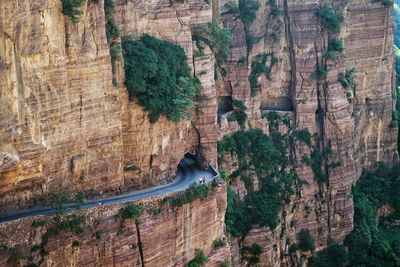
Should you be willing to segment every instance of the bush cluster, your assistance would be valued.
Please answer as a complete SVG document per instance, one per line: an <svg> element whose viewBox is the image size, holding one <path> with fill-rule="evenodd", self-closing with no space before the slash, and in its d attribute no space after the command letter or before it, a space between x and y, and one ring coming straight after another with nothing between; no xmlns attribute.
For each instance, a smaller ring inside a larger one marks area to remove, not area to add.
<svg viewBox="0 0 400 267"><path fill-rule="evenodd" d="M308 251L314 251L315 249L315 245L314 240L308 230L304 229L302 229L299 233L299 241L298 245L301 251L305 252Z"/></svg>
<svg viewBox="0 0 400 267"><path fill-rule="evenodd" d="M271 7L271 12L270 14L273 19L277 18L278 17L283 15L284 13L282 9L278 7L277 2L277 0L268 0L268 2Z"/></svg>
<svg viewBox="0 0 400 267"><path fill-rule="evenodd" d="M320 17L322 25L327 29L335 33L339 33L343 22L343 18L342 14L338 11L329 6L325 6L317 11L317 15Z"/></svg>
<svg viewBox="0 0 400 267"><path fill-rule="evenodd" d="M391 6L393 3L391 0L376 0L379 2L384 6L387 7Z"/></svg>
<svg viewBox="0 0 400 267"><path fill-rule="evenodd" d="M195 253L195 259L194 257L191 261L190 260L186 266L187 267L200 267L205 266L208 260L209 259L205 256L203 251L198 249L197 249Z"/></svg>
<svg viewBox="0 0 400 267"><path fill-rule="evenodd" d="M347 69L345 73L339 73L338 75L338 79L341 84L342 84L343 88L350 88L354 90L355 90L355 79L357 71L353 67L353 69L348 70Z"/></svg>
<svg viewBox="0 0 400 267"><path fill-rule="evenodd" d="M322 250L318 252L313 256L309 258L308 262L308 266L311 267L342 267L346 264L348 257L346 249L343 245L336 243L331 243L327 248Z"/></svg>
<svg viewBox="0 0 400 267"><path fill-rule="evenodd" d="M196 47L195 56L204 56L203 48L200 42L203 42L209 46L213 52L215 56L217 62L217 66L221 67L223 63L227 58L229 54L229 49L232 44L234 40L233 36L230 30L224 27L215 20L214 20L206 27L202 27L195 30L192 38L196 43Z"/></svg>
<svg viewBox="0 0 400 267"><path fill-rule="evenodd" d="M218 150L219 162L223 161L224 154L229 153L238 160L238 168L231 176L240 176L245 183L248 192L244 199L240 200L236 194L228 187L228 204L225 221L228 233L235 236L243 236L250 230L253 225L267 226L273 229L279 224L278 216L284 204L294 192L293 187L297 177L293 169L289 167L290 163L288 152L288 137L280 135L277 129L277 125L274 120L270 126L270 136L265 135L260 129L251 129L247 131L238 131L218 142ZM252 191L252 182L247 173L254 170L259 178L260 191Z"/></svg>
<svg viewBox="0 0 400 267"><path fill-rule="evenodd" d="M62 192L55 194L52 198L52 206L55 211L56 209L56 212L60 213L64 212L66 208L71 206L76 209L79 209L82 204L84 203L85 199L85 195L83 192L79 192L74 195L75 196L70 196Z"/></svg>
<svg viewBox="0 0 400 267"><path fill-rule="evenodd" d="M345 244L348 248L349 254L349 266L399 266L400 262L400 226L391 223L400 219L400 173L398 168L390 168L383 166L375 173L367 173L362 176L353 189L354 208L355 212L354 221L354 229L350 235L345 239ZM388 205L393 208L393 212L386 217L379 217L377 210L384 205Z"/></svg>
<svg viewBox="0 0 400 267"><path fill-rule="evenodd" d="M139 219L142 213L142 208L140 205L132 203L129 204L121 208L118 213L118 216L123 219L133 218L135 219Z"/></svg>
<svg viewBox="0 0 400 267"><path fill-rule="evenodd" d="M204 199L209 196L211 192L211 188L206 184L195 184L197 183L190 185L188 189L174 196L164 199L165 202L171 203L172 207L178 207L188 203L190 203L197 199Z"/></svg>
<svg viewBox="0 0 400 267"><path fill-rule="evenodd" d="M261 254L262 250L262 248L259 244L255 243L254 243L250 246L246 246L242 247L240 251L242 256L242 258L246 260L250 266L257 264L259 262L259 258Z"/></svg>
<svg viewBox="0 0 400 267"><path fill-rule="evenodd" d="M224 237L214 240L213 244L214 248L218 248L223 247L227 244L227 241L225 237Z"/></svg>
<svg viewBox="0 0 400 267"><path fill-rule="evenodd" d="M334 38L330 40L328 46L328 50L331 51L342 53L344 50L344 43L342 39L338 39Z"/></svg>
<svg viewBox="0 0 400 267"><path fill-rule="evenodd" d="M249 81L251 86L253 87L257 87L258 85L257 78L262 74L264 74L267 79L271 80L271 75L272 69L278 62L278 58L272 53L262 53L254 57L251 68L251 73L249 77Z"/></svg>
<svg viewBox="0 0 400 267"><path fill-rule="evenodd" d="M71 21L75 23L79 21L79 17L82 13L82 10L81 12L80 7L84 4L86 0L60 0L62 4L62 13L67 16L71 19Z"/></svg>
<svg viewBox="0 0 400 267"><path fill-rule="evenodd" d="M197 78L191 77L186 55L182 48L169 42L157 39L148 35L145 35L138 40L124 39L122 42L125 66L126 85L129 93L130 99L137 97L146 110L150 112L149 118L151 122L156 122L159 118L161 114L165 114L170 121L177 122L183 119L191 119L190 110L195 107L194 96L200 91L201 85Z"/></svg>
<svg viewBox="0 0 400 267"><path fill-rule="evenodd" d="M260 6L259 0L239 0L239 10L241 17L242 20L245 25L247 25L254 21L256 18L256 13L258 9L259 9L261 5Z"/></svg>
<svg viewBox="0 0 400 267"><path fill-rule="evenodd" d="M233 113L228 117L228 121L237 121L239 125L242 129L244 128L247 117L247 116L246 112L247 108L244 104L244 102L240 100L234 100L232 103L233 109Z"/></svg>

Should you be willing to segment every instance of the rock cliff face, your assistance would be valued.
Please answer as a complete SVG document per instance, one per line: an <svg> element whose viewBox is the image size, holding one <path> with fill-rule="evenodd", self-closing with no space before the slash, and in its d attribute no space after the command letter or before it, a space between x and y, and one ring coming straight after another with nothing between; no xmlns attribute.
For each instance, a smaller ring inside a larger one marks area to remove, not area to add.
<svg viewBox="0 0 400 267"><path fill-rule="evenodd" d="M296 241L298 232L302 229L309 229L318 247L325 247L328 234L341 242L352 229L353 205L351 194L351 186L365 169L372 169L380 162L392 163L397 161L396 142L397 129L391 126L395 92L393 76L393 24L392 9L374 1L305 1L285 0L281 1L262 1L255 20L248 27L247 31L258 39L248 55L248 67L258 54L267 53L275 55L278 60L269 79L261 76L258 80L258 87L254 97L246 98L246 103L255 103L265 115L272 111L284 111L295 116L291 123L298 129L308 129L315 138L313 146L321 146L323 161L323 171L327 176L326 184L317 182L313 170L303 161L304 155L308 156L313 152L305 145L297 144L295 150L297 161L297 172L301 179L306 182L299 194L286 209L281 227L272 232L268 229L254 228L240 244L244 245L259 244L264 248L260 258L261 265L276 266L283 264L294 264L293 258L280 261L280 257L288 254L288 245ZM340 33L332 34L324 28L317 14L318 9L327 5L343 13L344 21ZM344 52L338 56L337 61L325 60L329 39L333 37L344 40ZM222 18L234 31L236 43L231 51L237 51L237 47L247 47L242 37L243 31L238 32L233 22L240 24L236 15L228 12ZM357 72L354 91L349 93L349 89L344 89L339 80L340 74L354 68ZM316 66L326 64L327 76L319 79L315 79ZM243 85L233 89L232 96L245 91L248 85ZM225 133L228 127L221 123L220 132ZM222 95L227 91L223 88L219 88ZM227 76L231 85L234 78ZM243 186L238 186L236 190L243 191ZM281 14L273 15L274 9ZM237 61L231 65L240 65Z"/></svg>
<svg viewBox="0 0 400 267"><path fill-rule="evenodd" d="M208 53L202 58L193 63L192 50L191 28L211 21L211 8L201 1L171 5L169 1L117 1L115 16L124 34L136 36L146 33L180 44L186 51L191 65L203 85L202 98L193 122L184 121L176 125L163 117L155 125L149 122L147 115L139 105L128 101L127 91L121 80L117 86L112 85L112 69L105 31L104 1L87 1L83 7L83 13L78 23L74 23L61 13L61 2L56 0L34 2L2 1L1 6L1 76L1 166L0 197L2 205L8 209L40 204L54 192L62 190L71 192L84 191L90 195L103 194L116 189L123 191L133 187L142 187L161 183L173 177L178 163L186 152L198 150L199 162L205 166L216 161L216 103L212 53Z"/></svg>
<svg viewBox="0 0 400 267"><path fill-rule="evenodd" d="M218 187L213 194L203 200L198 200L174 209L170 205L160 202L161 198L150 199L140 203L145 211L138 221L134 219L120 219L116 216L119 210L123 205L119 204L106 207L96 208L76 213L85 217L85 229L83 233L77 235L67 231L61 231L58 235L49 237L44 247L45 254L38 249L31 252L31 248L43 243L44 237L49 225L35 227L32 221L51 221L50 217L40 217L24 219L0 225L0 243L9 247L14 247L25 259L17 262L22 265L31 262L45 266L183 266L195 256L195 250L199 249L209 256L208 266L218 266L222 262L230 258L230 252L228 243L222 247L214 248L213 241L224 237L224 217L226 206L226 187ZM14 266L15 262L10 260L10 253L2 250L0 254L0 266Z"/></svg>
<svg viewBox="0 0 400 267"><path fill-rule="evenodd" d="M324 247L329 233L340 242L352 229L353 208L351 186L365 169L374 169L378 162L393 163L399 159L396 150L397 128L391 127L395 91L392 8L373 0L291 0L261 1L254 21L245 25L237 12L232 12L226 4L238 5L239 0L184 0L115 0L114 17L124 36L138 37L145 33L176 43L184 48L194 75L201 81L203 88L197 99L199 105L193 113L193 122L185 121L175 124L163 117L155 124L150 123L147 114L137 102L129 102L123 75L123 58L116 62L116 85L112 84L113 70L105 30L104 1L85 1L79 23L74 23L61 13L62 6L60 0L19 1L3 0L0 5L0 197L1 213L45 203L54 192L86 192L88 196L111 194L166 182L174 176L178 164L185 153L195 151L199 164L204 167L217 162L216 141L240 128L237 122L228 120L231 100L242 100L247 107L247 128L256 127L268 132L268 120L261 115L276 111L290 115L292 125L298 129L308 129L313 136L313 149L298 143L294 149L297 173L306 184L288 206L282 216L282 223L274 230L256 227L242 241L232 240L233 261L240 265L239 247L258 242L263 248L260 260L261 266L293 265L299 257L288 257L288 245L295 242L300 229L309 229L319 248ZM195 203L175 211L169 210L154 216L146 213L140 227L141 241L152 246L143 246L143 256L128 246L138 239L135 222L126 222L126 231L117 236L118 226L111 218L112 211L99 214L107 237L77 248L71 246L74 236L65 236L49 243L49 255L44 257L46 265L54 265L74 254L69 265L76 266L87 264L122 265L126 264L155 266L158 261L164 266L181 265L193 256L194 248L201 247L210 255L212 241L223 233L222 219L225 207L221 190L204 208ZM215 18L231 30L235 39L224 66L226 76L215 71L215 58L210 48L206 46L202 57L194 57L193 29L207 24ZM317 10L327 4L340 11L345 19L339 33L329 33L316 14ZM249 82L252 64L263 53L275 58L269 77L264 75L257 76L257 87ZM323 172L328 176L325 183L317 182L313 171L303 160L304 156L310 157L316 147L321 151ZM344 53L337 53L337 60L325 60L331 37L344 40ZM339 80L342 75L353 68L357 71L354 90L343 87ZM316 65L327 67L326 77L315 79ZM229 254L225 249L215 253L213 264ZM33 244L34 237L29 234L22 239L25 246ZM241 183L233 185L242 195L246 193ZM255 37L251 48L247 36ZM212 218L209 225L204 225L206 218ZM175 236L179 243L170 244ZM203 231L208 228L213 229L210 234ZM162 238L153 232L163 232ZM225 168L233 169L234 162Z"/></svg>

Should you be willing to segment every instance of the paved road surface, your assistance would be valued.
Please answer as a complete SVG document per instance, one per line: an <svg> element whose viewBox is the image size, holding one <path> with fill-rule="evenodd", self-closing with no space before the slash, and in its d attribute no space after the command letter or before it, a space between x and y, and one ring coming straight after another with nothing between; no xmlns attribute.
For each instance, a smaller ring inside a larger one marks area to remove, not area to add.
<svg viewBox="0 0 400 267"><path fill-rule="evenodd" d="M199 177L206 177L207 182L211 181L214 177L213 173L199 169L193 160L188 158L184 158L179 165L175 180L171 183L128 193L123 195L116 196L100 199L94 199L85 201L85 203L81 205L81 209L86 209L101 205L109 205L121 202L135 201L154 196L162 195L174 192L182 191L188 188L192 183L199 182ZM46 207L42 207L19 211L13 214L4 215L0 215L0 223L6 222L26 217L55 213L51 206Z"/></svg>

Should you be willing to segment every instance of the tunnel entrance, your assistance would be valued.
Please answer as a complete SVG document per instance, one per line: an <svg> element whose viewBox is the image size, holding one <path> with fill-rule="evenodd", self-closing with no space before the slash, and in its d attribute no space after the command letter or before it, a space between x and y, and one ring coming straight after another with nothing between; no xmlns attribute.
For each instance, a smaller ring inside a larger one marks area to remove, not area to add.
<svg viewBox="0 0 400 267"><path fill-rule="evenodd" d="M196 151L191 151L186 153L185 153L183 157L181 159L178 165L178 168L186 168L189 166L194 166L198 167Z"/></svg>
<svg viewBox="0 0 400 267"><path fill-rule="evenodd" d="M196 154L197 154L195 150L193 151L191 151L184 154L184 158L188 158L193 159L195 160L196 158Z"/></svg>
<svg viewBox="0 0 400 267"><path fill-rule="evenodd" d="M218 115L222 115L229 112L233 110L233 104L232 106L233 100L231 96L221 96L219 97L218 98Z"/></svg>

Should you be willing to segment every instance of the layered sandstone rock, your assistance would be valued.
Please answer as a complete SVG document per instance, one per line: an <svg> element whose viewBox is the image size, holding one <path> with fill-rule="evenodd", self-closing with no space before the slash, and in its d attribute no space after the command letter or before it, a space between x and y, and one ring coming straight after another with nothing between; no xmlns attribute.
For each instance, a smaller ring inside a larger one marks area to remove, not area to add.
<svg viewBox="0 0 400 267"><path fill-rule="evenodd" d="M150 124L146 113L136 101L129 102L123 76L123 59L116 62L117 86L112 85L112 69L105 31L104 1L86 1L80 21L74 24L61 13L61 2L56 0L22 1L4 0L0 3L0 178L0 213L46 202L51 194L62 190L69 192L85 191L90 196L163 183L174 176L177 165L185 153L195 151L202 167L216 163L216 141L241 128L237 123L228 121L231 100L242 100L247 107L248 119L245 128L258 127L268 133L268 121L261 116L273 111L286 112L292 116L292 125L299 129L307 129L318 137L313 140L314 149L297 142L294 153L298 175L306 184L282 213L281 223L276 230L256 227L240 242L232 241L236 263L241 264L239 252L241 246L259 243L263 248L260 265L275 266L303 260L287 258L288 247L296 241L300 230L309 229L319 248L325 247L329 233L340 242L352 229L353 205L351 197L351 186L365 169L372 169L380 162L392 163L397 161L396 145L397 129L391 128L394 88L393 26L392 9L372 0L317 1L313 0L277 0L274 12L270 1L262 1L255 20L246 30L239 14L230 14L225 5L228 1L238 5L238 0L192 0L182 1L160 0L116 0L115 18L124 35L135 38L147 33L180 45L184 48L194 75L201 81L203 88L197 99L199 104L193 115L193 122L185 121L175 124L163 117L155 124ZM205 207L194 204L175 211L169 210L158 215L144 214L144 239L152 245L143 249L144 261L150 266L158 261L168 264L181 264L191 258L197 245L211 255L210 265L223 260L227 254L227 248L210 252L212 239L224 233L220 221L224 205ZM88 242L78 248L71 247L74 236L65 234L64 239L50 241L46 265L58 264L60 259L71 265L94 264L114 265L141 264L139 252L130 246L138 241L137 228L133 221L126 221L126 232L117 235L119 224L112 219L112 213L98 213L103 222L104 239L90 241L90 235L82 238ZM214 71L215 58L207 46L203 57L194 57L192 35L195 28L205 25L215 18L231 29L235 39L230 55L224 64L226 75ZM330 5L344 14L344 22L340 33L331 36L344 39L345 49L336 62L323 60L328 44L328 33L322 26L315 12L324 5ZM264 53L277 57L269 78L261 74L257 79L258 86L251 88L249 81L252 61ZM329 175L327 183L316 183L313 170L301 160L319 146L324 157L323 164L324 172ZM338 75L353 68L357 70L355 92L351 92L338 82ZM328 76L319 81L312 77L317 64L327 64ZM37 239L22 228L24 234L16 240L27 245ZM242 198L246 193L243 182L237 181L232 185ZM246 42L246 31L257 38L254 47L249 50ZM231 164L224 166L229 172L235 169L235 158L229 158ZM162 231L163 240L159 243L153 231ZM204 230L218 225L210 234ZM171 243L174 237L179 243Z"/></svg>
<svg viewBox="0 0 400 267"><path fill-rule="evenodd" d="M272 7L268 1L262 1L255 20L249 25L248 31L258 39L253 48L248 54L248 69L252 61L258 54L267 53L275 55L279 61L272 69L271 78L258 77L259 91L255 96L244 95L246 104L252 101L260 104L251 106L251 110L260 109L266 114L271 111L294 111L295 117L291 124L298 129L308 129L311 134L320 136L314 140L314 147L320 139L320 149L330 151L324 160L322 166L329 179L326 183L318 183L311 168L303 162L303 156L312 152L305 144L296 144L295 154L298 174L303 181L307 182L300 191L300 197L296 197L286 210L279 232L280 238L268 229L258 229L256 226L238 246L242 246L257 242L264 248L260 258L262 266L272 266L276 264L295 264L288 258L279 259L279 256L287 255L288 247L297 240L297 233L303 229L309 229L318 247L325 247L328 234L340 242L352 229L353 205L351 194L351 186L358 178L364 169L373 169L380 162L392 163L397 161L396 143L397 129L391 127L394 89L393 75L393 24L392 9L374 1L323 1L285 0L276 2L279 16L272 15ZM341 33L329 36L344 39L345 45L345 53L338 55L338 62L326 61L328 73L326 78L319 81L313 77L317 64L323 64L328 44L328 33L321 25L316 12L321 6L330 5L343 14L344 21ZM348 95L348 89L343 88L338 79L339 74L353 68L357 69L355 95ZM242 40L236 33L238 27L231 22L238 16L234 14L226 14L222 18L232 29L236 37L236 43ZM244 92L248 86L241 85L230 94L226 94L226 87L218 87L218 93L234 97L235 92ZM219 139L230 132L225 123L220 128ZM235 84L236 76L232 77L232 69L227 77L228 83ZM240 182L232 184L237 192L244 192ZM224 166L231 171L233 166Z"/></svg>
<svg viewBox="0 0 400 267"><path fill-rule="evenodd" d="M82 8L83 13L78 23L74 23L61 13L61 3L57 0L47 0L19 3L10 0L1 2L0 8L3 15L0 19L1 35L1 80L0 85L1 99L0 132L1 148L0 199L3 213L12 208L32 206L46 202L52 193L60 191L72 192L85 191L90 196L159 184L174 177L178 163L186 152L197 150L200 163L204 166L215 164L216 152L216 110L212 55L195 64L208 64L197 68L206 68L196 73L204 84L203 95L212 100L207 102L208 106L193 112L194 122L185 121L175 124L163 117L155 124L150 123L146 113L136 101L129 102L126 88L123 83L123 60L116 61L117 85L112 85L112 70L105 32L104 1L87 1ZM179 44L184 48L193 69L191 28L211 21L211 7L203 1L178 2L158 1L116 1L115 18L125 36L137 37L145 33Z"/></svg>
<svg viewBox="0 0 400 267"><path fill-rule="evenodd" d="M122 220L116 217L117 212L125 204L120 204L104 207L98 207L76 213L85 217L85 230L82 234L76 235L66 229L58 234L49 238L44 248L45 254L41 253L39 249L31 252L32 247L41 244L47 226L33 227L31 222L40 220L49 221L50 217L43 216L24 219L0 225L0 244L17 249L25 257L16 264L25 264L32 261L43 266L167 266L183 266L194 257L196 249L200 249L209 257L208 266L218 266L222 262L230 258L229 245L214 249L213 241L224 236L224 217L226 206L226 187L217 187L211 195L202 201L198 200L174 209L167 204L162 204L160 197L140 202L145 211L138 222L133 219ZM12 266L16 263L9 260L10 253L2 250L0 254L0 266Z"/></svg>

